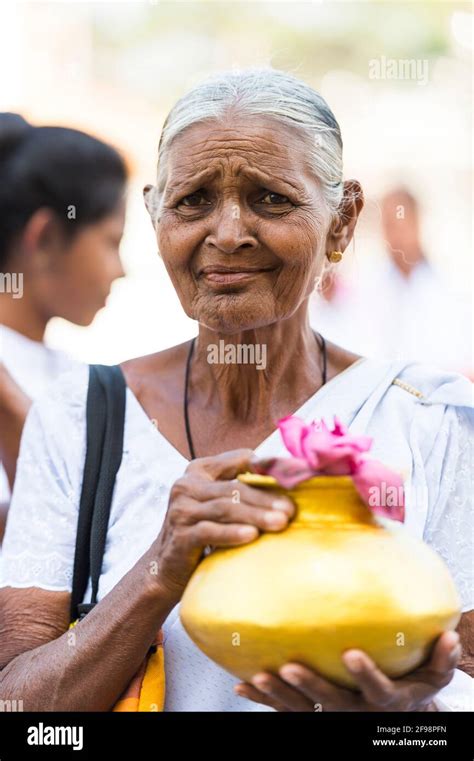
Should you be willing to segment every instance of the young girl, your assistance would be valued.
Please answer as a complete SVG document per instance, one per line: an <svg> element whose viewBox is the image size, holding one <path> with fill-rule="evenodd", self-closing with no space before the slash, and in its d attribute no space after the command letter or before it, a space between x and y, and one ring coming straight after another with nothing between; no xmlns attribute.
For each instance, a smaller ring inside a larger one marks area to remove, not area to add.
<svg viewBox="0 0 474 761"><path fill-rule="evenodd" d="M98 311L104 306L113 281L124 275L119 256L119 249L124 223L124 195L127 173L123 159L112 147L80 131L58 127L34 127L17 114L3 113L0 117L0 339L0 502L0 542L3 531L1 515L5 516L14 479L21 431L31 401L43 393L54 379L74 363L68 356L44 345L45 328L52 317L59 316L78 325L89 325Z"/></svg>

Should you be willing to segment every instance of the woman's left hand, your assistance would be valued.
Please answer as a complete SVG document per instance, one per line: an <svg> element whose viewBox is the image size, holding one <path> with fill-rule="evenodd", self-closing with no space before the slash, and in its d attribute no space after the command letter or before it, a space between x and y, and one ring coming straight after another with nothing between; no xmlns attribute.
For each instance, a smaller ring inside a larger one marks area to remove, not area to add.
<svg viewBox="0 0 474 761"><path fill-rule="evenodd" d="M433 700L439 690L450 682L461 655L459 636L455 631L448 631L439 637L428 662L407 676L393 681L380 671L368 655L358 650L347 650L342 657L344 664L358 685L360 692L356 692L337 686L323 678L313 670L297 663L289 663L280 668L278 676L267 672L256 674L251 683L236 684L235 691L240 696L285 712L312 711L359 711L363 712L384 711L414 712L436 710Z"/></svg>

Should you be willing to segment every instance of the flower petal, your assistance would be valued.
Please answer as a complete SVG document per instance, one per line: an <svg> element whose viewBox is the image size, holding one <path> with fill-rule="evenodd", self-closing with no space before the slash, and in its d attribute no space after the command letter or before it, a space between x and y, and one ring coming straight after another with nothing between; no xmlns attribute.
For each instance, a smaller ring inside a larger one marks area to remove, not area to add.
<svg viewBox="0 0 474 761"><path fill-rule="evenodd" d="M319 470L321 466L320 456L330 452L333 446L332 436L322 420L322 426L314 423L307 427L303 432L301 442L302 454L306 459L309 465L315 470Z"/></svg>
<svg viewBox="0 0 474 761"><path fill-rule="evenodd" d="M264 466L260 463L260 473L264 472L266 475L273 476L283 488L290 489L301 482L313 477L315 473L308 465L305 459L301 458L277 458L267 461Z"/></svg>
<svg viewBox="0 0 474 761"><path fill-rule="evenodd" d="M307 427L302 419L295 416L288 416L278 420L278 427L282 436L284 444L289 452L295 457L302 457L303 455L301 444L302 436Z"/></svg>
<svg viewBox="0 0 474 761"><path fill-rule="evenodd" d="M405 515L403 480L399 474L390 469L380 462L375 460L362 460L352 477L353 483L364 501L375 513L387 518L403 522Z"/></svg>
<svg viewBox="0 0 474 761"><path fill-rule="evenodd" d="M320 455L320 463L319 472L328 475L351 475L356 472L359 465L360 458L360 454L348 448L344 450L335 448L329 452Z"/></svg>
<svg viewBox="0 0 474 761"><path fill-rule="evenodd" d="M333 437L334 446L338 447L345 446L350 447L352 451L361 452L369 451L372 445L373 441L372 437L361 435L354 436L350 434L346 434L337 437Z"/></svg>
<svg viewBox="0 0 474 761"><path fill-rule="evenodd" d="M337 416L334 416L334 426L332 432L333 434L337 436L341 436L347 434L348 430L347 428L340 420Z"/></svg>

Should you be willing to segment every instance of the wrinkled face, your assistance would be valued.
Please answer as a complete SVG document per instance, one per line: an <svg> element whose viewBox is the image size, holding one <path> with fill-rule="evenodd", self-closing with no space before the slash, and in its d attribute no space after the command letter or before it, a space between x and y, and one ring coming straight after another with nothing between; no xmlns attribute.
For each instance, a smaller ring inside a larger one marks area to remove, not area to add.
<svg viewBox="0 0 474 761"><path fill-rule="evenodd" d="M157 192L158 209L156 223L159 250L187 315L213 330L230 333L265 326L290 317L310 294L323 266L326 238L331 216L324 202L319 183L308 165L308 144L299 131L268 117L239 116L222 123L210 122L193 125L173 141L168 154L166 182Z"/></svg>

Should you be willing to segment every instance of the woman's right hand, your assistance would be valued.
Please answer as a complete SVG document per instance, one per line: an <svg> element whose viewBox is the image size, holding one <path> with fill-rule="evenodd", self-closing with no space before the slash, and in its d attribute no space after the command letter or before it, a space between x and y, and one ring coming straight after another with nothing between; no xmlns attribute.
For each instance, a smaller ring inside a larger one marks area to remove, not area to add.
<svg viewBox="0 0 474 761"><path fill-rule="evenodd" d="M288 498L265 490L252 487L234 480L239 473L251 470L256 458L251 449L239 449L215 456L197 459L190 463L183 476L176 481L171 490L168 509L162 529L151 549L153 555L157 560L157 578L159 586L178 601L181 597L189 579L202 557L204 548L209 545L216 547L232 547L248 543L256 539L261 531L282 531L294 513L294 503Z"/></svg>

